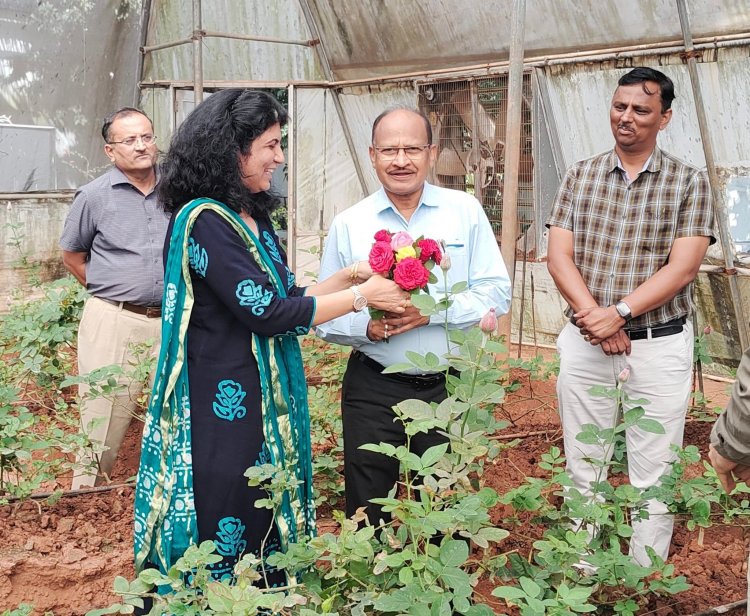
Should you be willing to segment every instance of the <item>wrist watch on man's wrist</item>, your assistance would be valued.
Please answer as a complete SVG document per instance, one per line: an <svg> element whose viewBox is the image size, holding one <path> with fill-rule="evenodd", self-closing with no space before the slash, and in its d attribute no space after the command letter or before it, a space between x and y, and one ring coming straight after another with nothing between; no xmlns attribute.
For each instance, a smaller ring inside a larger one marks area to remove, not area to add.
<svg viewBox="0 0 750 616"><path fill-rule="evenodd" d="M353 308L354 312L360 312L366 308L368 304L367 298L363 295L359 289L359 285L354 285L349 288L354 293Z"/></svg>
<svg viewBox="0 0 750 616"><path fill-rule="evenodd" d="M628 304L624 301L620 301L615 304L615 308L617 312L626 322L626 323L630 321L633 317L631 310Z"/></svg>

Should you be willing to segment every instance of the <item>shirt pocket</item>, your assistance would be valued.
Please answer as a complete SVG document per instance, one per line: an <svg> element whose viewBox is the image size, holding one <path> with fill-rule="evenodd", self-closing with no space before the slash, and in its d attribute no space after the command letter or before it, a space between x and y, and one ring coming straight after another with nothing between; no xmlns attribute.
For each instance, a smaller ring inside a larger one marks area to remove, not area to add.
<svg viewBox="0 0 750 616"><path fill-rule="evenodd" d="M672 207L658 204L653 204L648 206L644 209L642 221L640 228L640 247L642 252L660 254L664 252L665 248L668 250L671 246L674 236L675 217Z"/></svg>
<svg viewBox="0 0 750 616"><path fill-rule="evenodd" d="M451 285L461 281L469 282L469 263L468 248L462 240L458 239L446 240L446 251L450 258L450 262L451 266L448 272L449 281Z"/></svg>

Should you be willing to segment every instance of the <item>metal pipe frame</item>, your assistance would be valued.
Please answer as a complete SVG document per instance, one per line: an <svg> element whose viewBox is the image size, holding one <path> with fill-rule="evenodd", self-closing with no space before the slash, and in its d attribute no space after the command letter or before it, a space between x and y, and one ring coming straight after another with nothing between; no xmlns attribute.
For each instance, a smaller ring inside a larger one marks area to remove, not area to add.
<svg viewBox="0 0 750 616"><path fill-rule="evenodd" d="M514 287L517 231L518 227L517 199L520 158L524 60L524 38L526 5L525 0L513 0L508 80L508 103L506 119L505 147L504 152L502 217L501 228L501 253L507 269L510 280L511 294ZM508 312L499 321L499 333L510 344L512 312Z"/></svg>
<svg viewBox="0 0 750 616"><path fill-rule="evenodd" d="M320 43L319 39L301 40L285 39L253 35L248 35L232 33L227 33L215 31L203 31L204 38L223 38L252 41L293 45L297 46L312 47Z"/></svg>
<svg viewBox="0 0 750 616"><path fill-rule="evenodd" d="M750 346L750 337L748 333L748 325L743 313L741 297L734 262L735 251L731 241L723 193L721 192L713 148L697 66L695 49L692 38L687 8L685 0L676 0L684 42L685 57L687 64L699 126L709 181L713 198L713 209L717 224L724 261L725 273L728 277L729 287L742 350Z"/></svg>
<svg viewBox="0 0 750 616"><path fill-rule="evenodd" d="M283 44L312 47L321 42L315 39L306 40L284 39L270 37L213 31L201 30L201 38L222 38L251 41ZM156 51L183 45L193 42L193 37L189 37L159 44L148 46L144 45L140 47L141 54L147 54Z"/></svg>
<svg viewBox="0 0 750 616"><path fill-rule="evenodd" d="M147 42L148 32L148 27L150 19L152 0L144 0L140 21L141 51ZM140 101L140 89L139 85L143 79L143 74L145 55L142 53L138 55L136 72L138 83L135 84L133 95L133 107L139 107Z"/></svg>
<svg viewBox="0 0 750 616"><path fill-rule="evenodd" d="M202 53L202 40L203 36L202 27L202 13L201 0L193 0L193 33L192 37L193 55L193 81L194 103L195 107L203 101L203 76Z"/></svg>
<svg viewBox="0 0 750 616"><path fill-rule="evenodd" d="M292 84L287 87L288 97L288 106L291 112L291 122L288 123L287 148L290 153L287 163L288 176L287 181L287 243L286 252L290 261L291 271L296 273L297 260L296 256L297 240L296 232L297 226L297 198L296 183L297 175L296 171L297 145L296 133L297 129L297 104L296 89Z"/></svg>
<svg viewBox="0 0 750 616"><path fill-rule="evenodd" d="M614 60L625 58L653 55L669 55L679 53L684 50L679 40L645 45L629 46L542 56L527 57L524 62L525 68L539 67L548 65L581 63ZM442 76L448 79L467 76L472 74L483 75L494 72L504 72L509 67L509 61L497 61L451 68L416 71L375 78L368 78L332 81L327 84L332 87L342 87L352 85L363 85L422 78L433 82L435 76ZM702 38L701 43L696 45L696 49L705 50L750 45L750 31L741 34Z"/></svg>
<svg viewBox="0 0 750 616"><path fill-rule="evenodd" d="M509 64L506 60L476 65L471 65L446 69L405 73L384 77L343 80L291 80L280 83L279 88L292 84L298 86L341 88L349 86L382 84L402 81L431 82L507 72ZM638 48L615 48L601 52L582 52L525 58L524 63L525 69L590 62L602 62L648 56L661 56L676 55L684 52L684 46L670 43L668 47L658 44L650 46L637 46ZM735 47L750 46L750 32L730 37L711 37L710 43L696 44L694 49L698 51L715 50ZM258 84L271 82L237 81L212 81L210 86L215 88L241 86L248 87L266 87ZM139 87L167 87L171 84L188 87L191 82L183 81L156 81L140 82ZM185 39L185 44L193 39Z"/></svg>

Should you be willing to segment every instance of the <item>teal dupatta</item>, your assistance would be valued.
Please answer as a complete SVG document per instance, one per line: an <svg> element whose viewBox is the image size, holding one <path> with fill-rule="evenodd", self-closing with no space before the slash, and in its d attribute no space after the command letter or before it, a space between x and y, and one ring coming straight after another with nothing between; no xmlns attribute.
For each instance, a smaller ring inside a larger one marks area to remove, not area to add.
<svg viewBox="0 0 750 616"><path fill-rule="evenodd" d="M134 534L135 569L138 573L150 564L166 573L189 546L198 543L197 522L193 490L189 378L186 360L187 331L194 299L189 270L192 255L188 242L193 224L201 212L211 210L222 216L244 240L252 257L267 275L279 297L287 297L287 291L266 249L238 215L224 204L208 199L197 199L185 205L175 217L165 270L161 348L143 435L141 456L136 488ZM315 526L309 417L305 379L299 343L295 335L266 337L253 334L253 352L259 367L262 397L263 433L271 464L290 470L299 482L297 489L284 495L282 505L273 513L282 549L306 536L315 536Z"/></svg>

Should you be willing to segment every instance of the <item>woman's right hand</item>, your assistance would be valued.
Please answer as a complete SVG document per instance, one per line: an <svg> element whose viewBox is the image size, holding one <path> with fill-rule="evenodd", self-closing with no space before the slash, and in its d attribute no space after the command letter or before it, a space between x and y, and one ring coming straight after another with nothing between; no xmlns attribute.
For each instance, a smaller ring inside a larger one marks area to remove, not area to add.
<svg viewBox="0 0 750 616"><path fill-rule="evenodd" d="M368 301L368 305L376 309L388 312L402 313L409 301L409 293L400 288L396 283L379 275L372 275L367 281L358 286L361 292Z"/></svg>

